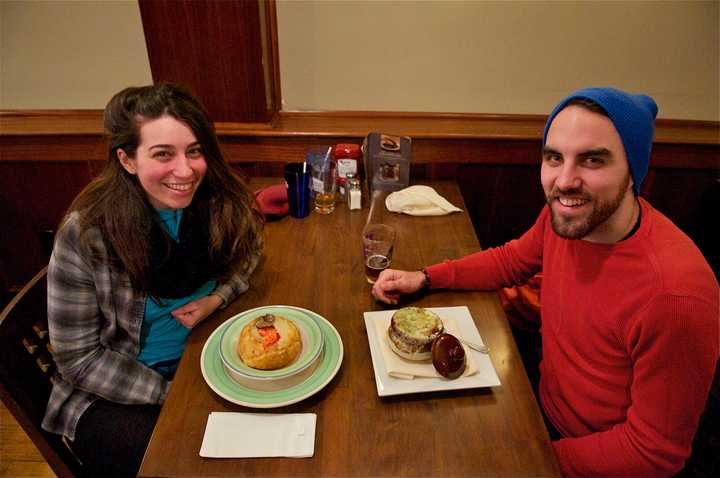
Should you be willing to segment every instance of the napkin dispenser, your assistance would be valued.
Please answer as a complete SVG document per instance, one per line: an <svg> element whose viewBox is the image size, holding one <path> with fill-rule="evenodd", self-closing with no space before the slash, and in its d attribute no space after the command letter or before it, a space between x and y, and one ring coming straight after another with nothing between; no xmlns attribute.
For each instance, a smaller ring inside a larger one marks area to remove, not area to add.
<svg viewBox="0 0 720 478"><path fill-rule="evenodd" d="M362 148L364 165L369 191L396 191L406 188L409 184L411 148L411 137L401 136L376 132L372 132L365 138Z"/></svg>

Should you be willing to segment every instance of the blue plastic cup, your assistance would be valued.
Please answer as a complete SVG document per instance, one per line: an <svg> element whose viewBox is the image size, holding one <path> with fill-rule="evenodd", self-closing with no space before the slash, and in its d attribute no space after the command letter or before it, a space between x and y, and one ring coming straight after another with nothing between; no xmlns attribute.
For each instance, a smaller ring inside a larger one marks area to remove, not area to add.
<svg viewBox="0 0 720 478"><path fill-rule="evenodd" d="M288 194L289 206L289 213L292 217L299 218L303 218L309 215L311 198L310 195L310 179L311 175L310 168L306 163L301 162L285 164L284 171L284 177L286 184Z"/></svg>

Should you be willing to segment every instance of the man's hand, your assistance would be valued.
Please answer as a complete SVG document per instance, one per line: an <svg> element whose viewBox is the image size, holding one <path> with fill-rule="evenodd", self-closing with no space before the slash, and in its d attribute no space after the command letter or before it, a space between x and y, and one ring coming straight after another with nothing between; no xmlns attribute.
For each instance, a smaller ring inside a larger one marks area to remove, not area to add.
<svg viewBox="0 0 720 478"><path fill-rule="evenodd" d="M422 288L425 282L425 274L421 271L404 271L388 269L381 272L372 289L372 295L378 300L390 304L397 304L401 294L408 294L416 292Z"/></svg>
<svg viewBox="0 0 720 478"><path fill-rule="evenodd" d="M172 311L171 314L175 319L186 327L191 329L218 308L221 304L222 300L218 295L210 294L194 301L190 302L179 308Z"/></svg>

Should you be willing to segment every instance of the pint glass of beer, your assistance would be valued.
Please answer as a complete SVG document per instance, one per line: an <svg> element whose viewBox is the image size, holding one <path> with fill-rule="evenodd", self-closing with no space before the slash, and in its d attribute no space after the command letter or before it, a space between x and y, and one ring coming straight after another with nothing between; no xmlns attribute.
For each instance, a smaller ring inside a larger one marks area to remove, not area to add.
<svg viewBox="0 0 720 478"><path fill-rule="evenodd" d="M314 207L315 211L321 214L330 214L335 210L336 194L337 166L332 156L332 148L327 146L323 147L314 147L310 148L306 155L306 161L311 165L311 179L314 201Z"/></svg>
<svg viewBox="0 0 720 478"><path fill-rule="evenodd" d="M387 225L376 223L371 223L366 225L363 231L363 249L365 265L365 273L368 283L373 284L377 279L381 271L389 267L391 263L396 234L395 230L391 227Z"/></svg>

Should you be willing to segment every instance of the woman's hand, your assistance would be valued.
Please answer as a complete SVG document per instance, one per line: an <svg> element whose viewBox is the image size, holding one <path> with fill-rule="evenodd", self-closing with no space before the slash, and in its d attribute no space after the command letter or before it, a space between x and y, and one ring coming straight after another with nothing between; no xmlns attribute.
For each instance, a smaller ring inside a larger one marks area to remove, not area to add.
<svg viewBox="0 0 720 478"><path fill-rule="evenodd" d="M425 274L421 271L404 271L388 269L381 272L372 289L372 295L378 300L390 304L397 304L401 294L407 294L416 292L422 288L425 283Z"/></svg>
<svg viewBox="0 0 720 478"><path fill-rule="evenodd" d="M171 314L175 319L187 328L191 329L217 309L222 304L222 300L218 295L210 294L194 301L192 301L179 308L172 311Z"/></svg>

